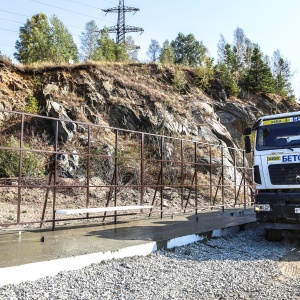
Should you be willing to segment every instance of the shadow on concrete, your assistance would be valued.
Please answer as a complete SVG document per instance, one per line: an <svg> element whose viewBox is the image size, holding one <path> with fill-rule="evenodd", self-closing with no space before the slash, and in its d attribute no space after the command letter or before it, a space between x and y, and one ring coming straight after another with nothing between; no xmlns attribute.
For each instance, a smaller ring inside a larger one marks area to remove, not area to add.
<svg viewBox="0 0 300 300"><path fill-rule="evenodd" d="M255 218L253 214L247 215L237 215L219 212L209 213L205 213L183 217L177 216L173 218L152 220L152 219L142 220L138 222L132 222L117 224L117 227L108 229L100 228L97 230L91 231L86 234L89 236L95 236L102 239L133 240L160 241L165 241L184 236L195 234L211 237L212 231L237 226L242 226L248 223L255 222Z"/></svg>

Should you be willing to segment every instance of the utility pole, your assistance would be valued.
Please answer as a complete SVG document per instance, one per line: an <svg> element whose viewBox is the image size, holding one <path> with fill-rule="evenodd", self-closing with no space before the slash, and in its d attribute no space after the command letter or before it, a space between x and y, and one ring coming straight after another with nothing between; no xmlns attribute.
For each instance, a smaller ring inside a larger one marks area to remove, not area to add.
<svg viewBox="0 0 300 300"><path fill-rule="evenodd" d="M107 9L103 9L103 10L106 14L109 13L118 13L118 21L116 26L108 27L108 32L111 33L115 33L117 34L116 39L116 43L119 44L125 44L125 34L129 32L139 32L143 33L144 31L142 28L125 25L125 13L128 12L132 12L136 13L140 9L132 7L128 7L124 5L124 0L119 0L119 6L117 7Z"/></svg>

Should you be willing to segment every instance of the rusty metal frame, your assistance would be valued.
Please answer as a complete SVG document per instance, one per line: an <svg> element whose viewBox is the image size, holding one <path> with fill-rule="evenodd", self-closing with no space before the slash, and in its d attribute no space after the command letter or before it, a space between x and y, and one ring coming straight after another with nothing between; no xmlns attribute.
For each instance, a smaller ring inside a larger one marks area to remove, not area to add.
<svg viewBox="0 0 300 300"><path fill-rule="evenodd" d="M140 191L139 204L144 204L145 190L153 190L153 196L151 204L155 207L148 214L149 218L154 214L158 214L161 218L169 213L164 207L164 198L165 188L177 189L180 197L180 208L173 210L171 214L190 213L198 214L199 210L204 208L225 210L227 206L226 189L233 189L234 197L230 207L236 207L242 191L243 208L247 207L252 190L246 179L246 172L252 168L246 166L245 152L243 150L186 139L115 128L74 121L75 124L86 126L88 138L87 147L87 153L77 153L77 155L87 158L86 165L86 184L57 185L58 173L58 154L70 154L72 152L59 150L58 129L58 121L65 121L70 122L70 120L56 119L54 118L4 110L0 110L0 112L14 117L21 116L19 148L12 148L0 144L0 151L13 150L19 152L19 175L17 179L17 211L16 222L0 222L0 227L28 224L38 224L42 227L46 223L51 223L54 229L56 222L101 218L103 222L109 216L116 223L118 217L134 215L137 213L114 213L110 215L104 214L97 216L91 216L87 214L83 217L56 219L55 211L57 207L57 190L65 188L86 188L86 200L82 207L90 208L91 168L91 146L92 140L91 129L95 128L107 130L114 133L114 155L95 155L103 158L112 159L114 163L113 174L109 185L93 185L92 188L105 188L109 189L104 207L111 205L110 201L113 195L113 206L119 206L118 193L122 188L132 188ZM120 135L133 134L138 136L140 151L139 158L125 157L129 161L135 160L139 162L139 168L140 180L139 184L120 184L118 176L120 143ZM24 148L24 126L26 116L56 122L53 150L30 149ZM28 151L46 155L53 155L53 159L49 174L48 183L44 184L24 184L22 172L24 153ZM41 216L39 220L22 221L21 215L22 193L22 188L37 188L45 190L44 204L41 208ZM158 139L160 156L156 158L146 157L145 150L145 136ZM166 157L164 149L165 140L179 142L179 156L171 159ZM152 163L159 168L155 183L145 182L146 163ZM169 163L178 169L178 182L174 183L166 182L165 177L166 167ZM233 166L224 166L224 151L226 147L233 153ZM198 153L202 146L208 153L209 163L200 163ZM203 188L208 188L207 204L199 207L199 197ZM52 189L52 219L45 219L49 196ZM204 184L199 178L203 175L198 169L205 166L208 173L210 184ZM184 147L186 143L193 150L192 161L184 159ZM212 150L213 146L220 151L221 162L214 165ZM234 178L228 185L225 181L226 168L233 168ZM213 167L222 168L217 184L212 183L217 178L213 173ZM0 178L0 189L13 187L7 183L9 179L5 180ZM238 151L242 153L242 164L238 165L237 156ZM241 182L237 183L237 171L242 175ZM221 191L221 202L217 204L217 194ZM157 194L160 190L160 198L157 205ZM192 179L188 177L188 172L193 172ZM192 192L194 192L194 201L191 202ZM184 193L188 190L187 197ZM139 213L144 213L142 209Z"/></svg>

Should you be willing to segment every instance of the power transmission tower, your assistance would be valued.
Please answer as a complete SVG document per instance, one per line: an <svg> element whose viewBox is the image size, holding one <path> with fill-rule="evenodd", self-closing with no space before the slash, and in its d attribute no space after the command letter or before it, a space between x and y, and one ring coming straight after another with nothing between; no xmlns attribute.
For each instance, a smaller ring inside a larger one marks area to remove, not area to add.
<svg viewBox="0 0 300 300"><path fill-rule="evenodd" d="M125 13L128 12L132 12L136 13L140 9L132 7L128 7L124 5L124 0L119 0L119 6L117 7L107 9L103 9L103 10L106 14L109 13L118 13L118 21L116 26L108 27L108 32L111 33L117 33L117 35L116 40L117 44L125 44L125 34L129 32L139 32L143 33L144 31L142 28L125 25Z"/></svg>

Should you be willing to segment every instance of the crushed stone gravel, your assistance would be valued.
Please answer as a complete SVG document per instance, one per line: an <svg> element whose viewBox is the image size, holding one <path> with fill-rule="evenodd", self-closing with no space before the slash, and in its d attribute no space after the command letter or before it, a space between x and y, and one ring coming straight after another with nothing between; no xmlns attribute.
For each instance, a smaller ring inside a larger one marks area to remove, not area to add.
<svg viewBox="0 0 300 300"><path fill-rule="evenodd" d="M167 299L222 299L300 299L300 272L288 277L283 276L279 264L286 255L294 249L292 244L286 241L276 242L269 242L265 240L262 229L257 228L220 238L212 239L168 250L162 250L145 257L135 257L101 262L76 271L62 272L53 277L46 277L36 281L0 287L0 299L40 299L81 299Z"/></svg>

